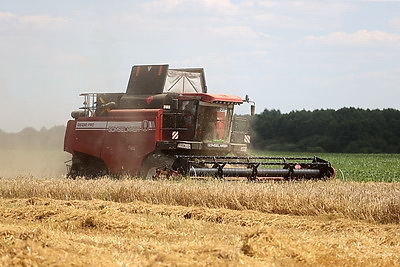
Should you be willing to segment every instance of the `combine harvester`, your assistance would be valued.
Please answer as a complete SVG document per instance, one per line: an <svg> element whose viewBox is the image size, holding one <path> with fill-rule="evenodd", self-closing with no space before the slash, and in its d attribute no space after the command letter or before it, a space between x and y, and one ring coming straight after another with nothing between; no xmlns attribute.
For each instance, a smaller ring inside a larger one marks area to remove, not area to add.
<svg viewBox="0 0 400 267"><path fill-rule="evenodd" d="M335 172L330 163L317 157L306 158L292 157L246 157L250 141L248 116L234 116L234 106L253 102L246 96L245 100L237 96L208 93L203 68L169 69L169 65L141 65L133 66L126 93L85 93L80 95L84 97L83 107L71 113L73 120L68 121L64 143L64 150L72 154L72 159L69 163L68 177L93 177L107 175L125 175L158 178L179 175L194 177L243 178L254 180L326 179L334 176ZM250 115L254 115L255 107L252 103Z"/></svg>

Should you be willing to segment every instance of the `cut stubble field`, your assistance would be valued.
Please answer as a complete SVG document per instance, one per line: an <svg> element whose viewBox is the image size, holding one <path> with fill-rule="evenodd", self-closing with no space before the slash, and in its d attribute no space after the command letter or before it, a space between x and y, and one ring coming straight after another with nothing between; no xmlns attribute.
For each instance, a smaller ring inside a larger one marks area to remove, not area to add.
<svg viewBox="0 0 400 267"><path fill-rule="evenodd" d="M0 265L64 265L135 266L235 266L239 265L250 266L333 266L395 266L400 264L400 183L366 183L335 181L272 183L212 182L186 181L151 181L132 179L115 180L108 178L93 180L71 180L60 178L15 177L0 179Z"/></svg>

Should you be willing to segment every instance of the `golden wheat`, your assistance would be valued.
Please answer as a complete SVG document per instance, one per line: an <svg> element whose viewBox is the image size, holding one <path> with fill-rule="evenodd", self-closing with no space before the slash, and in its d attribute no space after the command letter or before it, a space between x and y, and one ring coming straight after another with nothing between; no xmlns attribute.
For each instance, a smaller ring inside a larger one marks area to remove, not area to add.
<svg viewBox="0 0 400 267"><path fill-rule="evenodd" d="M224 266L398 266L400 262L398 252L400 248L400 227L395 224L375 224L345 219L334 219L326 217L298 216L271 214L255 211L238 211L219 208L191 207L148 204L136 201L128 203L96 200L58 200L34 197L26 199L8 199L0 198L0 266L20 265L27 266Z"/></svg>
<svg viewBox="0 0 400 267"><path fill-rule="evenodd" d="M22 198L41 197L65 200L91 200L96 199L109 201L122 202L142 201L147 203L188 206L197 206L211 208L224 208L234 210L253 210L268 213L298 215L327 215L339 218L346 218L381 223L400 223L400 183L366 183L334 181L266 183L226 182L214 181L210 182L188 181L154 181L131 179L114 180L109 178L104 178L96 180L72 180L56 178L15 177L17 178L0 178L0 197L7 198Z"/></svg>

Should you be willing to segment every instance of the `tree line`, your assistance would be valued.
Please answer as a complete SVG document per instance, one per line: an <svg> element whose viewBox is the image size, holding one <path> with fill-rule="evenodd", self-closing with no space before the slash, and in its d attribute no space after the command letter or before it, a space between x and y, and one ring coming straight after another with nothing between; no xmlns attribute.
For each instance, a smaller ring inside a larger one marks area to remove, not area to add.
<svg viewBox="0 0 400 267"><path fill-rule="evenodd" d="M337 110L325 109L310 111L293 111L284 115L278 110L264 110L262 113L255 116L252 121L253 143L254 148L259 150L282 151L292 151L342 153L400 153L400 111L395 109L372 110L368 110L350 107Z"/></svg>
<svg viewBox="0 0 400 267"><path fill-rule="evenodd" d="M367 110L351 107L337 110L325 109L310 111L294 111L285 114L277 110L265 110L260 114L255 115L251 120L252 142L253 148L258 150L279 151L308 152L347 153L400 153L400 110L393 109L373 110ZM0 130L0 149L63 149L63 140L66 126L56 126L49 129L43 128L38 131L30 127L24 129L18 133L7 133Z"/></svg>
<svg viewBox="0 0 400 267"><path fill-rule="evenodd" d="M28 149L38 149L61 150L62 152L63 146L63 141L65 130L65 126L55 126L49 129L43 128L39 131L31 127L24 128L24 129L17 133L7 133L0 130L0 149L17 149L21 150Z"/></svg>

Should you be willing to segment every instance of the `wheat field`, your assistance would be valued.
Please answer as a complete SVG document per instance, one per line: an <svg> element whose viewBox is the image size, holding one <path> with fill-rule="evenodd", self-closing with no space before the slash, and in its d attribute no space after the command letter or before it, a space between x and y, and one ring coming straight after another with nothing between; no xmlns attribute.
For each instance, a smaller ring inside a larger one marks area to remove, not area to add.
<svg viewBox="0 0 400 267"><path fill-rule="evenodd" d="M400 265L400 183L363 183L336 181L269 183L178 181L152 181L129 179L114 180L106 177L96 180L71 180L59 178L20 177L0 178L0 265L51 266L234 266L393 266Z"/></svg>
<svg viewBox="0 0 400 267"><path fill-rule="evenodd" d="M252 183L244 182L209 181L205 182L189 180L169 181L170 180L154 181L135 179L113 179L106 177L101 179L91 180L80 179L76 180L53 178L18 177L0 179L0 196L7 198L28 198L33 197L50 198L62 200L89 200L98 199L107 201L122 202L142 201L146 203L187 206L197 206L209 208L224 208L234 210L252 210L269 213L312 216L313 215L327 215L336 217L368 221L378 223L400 223L400 183L379 183L373 182L363 183L338 181L340 180L322 181Z"/></svg>

